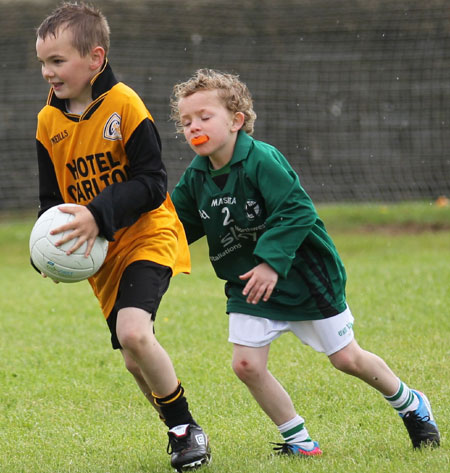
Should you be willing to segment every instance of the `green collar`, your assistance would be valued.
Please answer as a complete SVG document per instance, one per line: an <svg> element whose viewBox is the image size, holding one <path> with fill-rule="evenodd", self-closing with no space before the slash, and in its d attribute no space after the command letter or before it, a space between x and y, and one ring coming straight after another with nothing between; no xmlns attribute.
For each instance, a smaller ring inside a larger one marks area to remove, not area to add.
<svg viewBox="0 0 450 473"><path fill-rule="evenodd" d="M211 165L211 163L209 163L209 172L213 178L224 174L229 174L231 167L231 161L226 164L226 165L219 169L214 169Z"/></svg>

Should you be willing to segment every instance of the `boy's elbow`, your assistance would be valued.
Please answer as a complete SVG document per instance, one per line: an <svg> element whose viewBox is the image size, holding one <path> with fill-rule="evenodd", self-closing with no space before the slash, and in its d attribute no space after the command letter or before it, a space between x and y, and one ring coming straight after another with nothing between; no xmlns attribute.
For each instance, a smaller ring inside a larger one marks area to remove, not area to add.
<svg viewBox="0 0 450 473"><path fill-rule="evenodd" d="M152 202L153 200L153 206L152 204L153 209L155 209L161 206L162 204L166 199L167 191L166 192L166 187L162 186L159 186L157 190L157 191L154 192Z"/></svg>
<svg viewBox="0 0 450 473"><path fill-rule="evenodd" d="M153 206L154 209L158 208L161 204L165 201L168 189L168 177L166 172L164 168L161 168L158 173L154 174L151 186L151 190Z"/></svg>
<svg viewBox="0 0 450 473"><path fill-rule="evenodd" d="M145 212L154 210L161 206L161 204L165 201L167 193L167 178L165 172L161 175L153 175L151 179L149 178L144 179L140 178L135 180L131 190L136 200L141 202L142 204L139 210L141 212Z"/></svg>

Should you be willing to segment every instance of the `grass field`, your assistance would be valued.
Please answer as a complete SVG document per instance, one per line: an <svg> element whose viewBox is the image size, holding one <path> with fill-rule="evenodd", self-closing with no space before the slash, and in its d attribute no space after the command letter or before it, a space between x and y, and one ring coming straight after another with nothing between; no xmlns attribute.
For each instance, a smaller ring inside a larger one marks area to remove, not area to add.
<svg viewBox="0 0 450 473"><path fill-rule="evenodd" d="M193 275L176 276L160 308L156 326L158 338L171 355L195 416L210 436L214 459L207 473L363 472L368 473L442 473L450 470L449 426L450 412L450 208L424 204L404 204L392 206L323 206L318 209L335 241L348 271L348 299L354 315L357 339L363 347L382 356L406 383L427 393L441 431L442 445L438 450L414 451L401 421L380 395L359 381L334 370L325 357L300 344L292 335L285 335L272 345L270 368L289 391L312 436L319 441L325 455L311 460L272 457L270 443L279 441L277 430L260 410L230 368L231 348L227 341L227 318L224 312L223 284L214 278L203 241L192 246ZM87 282L56 285L39 277L29 266L27 243L33 219L4 217L0 226L0 473L156 473L170 471L166 431L123 367L120 355L110 349L108 330Z"/></svg>

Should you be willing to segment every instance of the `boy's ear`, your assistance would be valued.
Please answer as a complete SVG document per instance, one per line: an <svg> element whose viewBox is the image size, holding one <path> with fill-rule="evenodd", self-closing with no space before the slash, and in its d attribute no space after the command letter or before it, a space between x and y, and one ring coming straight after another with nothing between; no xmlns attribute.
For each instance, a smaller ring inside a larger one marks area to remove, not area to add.
<svg viewBox="0 0 450 473"><path fill-rule="evenodd" d="M105 51L103 47L100 46L94 47L91 52L91 66L94 70L102 67L105 57Z"/></svg>
<svg viewBox="0 0 450 473"><path fill-rule="evenodd" d="M244 123L245 119L245 117L244 113L240 112L236 112L234 115L232 129L232 131L239 131L242 127Z"/></svg>

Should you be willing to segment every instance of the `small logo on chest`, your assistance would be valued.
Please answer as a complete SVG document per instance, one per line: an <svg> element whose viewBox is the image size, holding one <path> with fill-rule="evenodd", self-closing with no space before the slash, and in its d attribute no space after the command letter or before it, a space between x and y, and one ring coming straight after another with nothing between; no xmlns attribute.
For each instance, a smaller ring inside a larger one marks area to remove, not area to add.
<svg viewBox="0 0 450 473"><path fill-rule="evenodd" d="M261 208L259 204L256 201L252 200L247 200L245 207L246 214L248 219L251 220L255 219L255 218L261 214Z"/></svg>
<svg viewBox="0 0 450 473"><path fill-rule="evenodd" d="M114 141L117 140L121 140L122 138L120 127L121 123L121 117L117 113L113 113L109 118L106 123L104 127L103 133L103 137L108 140Z"/></svg>

